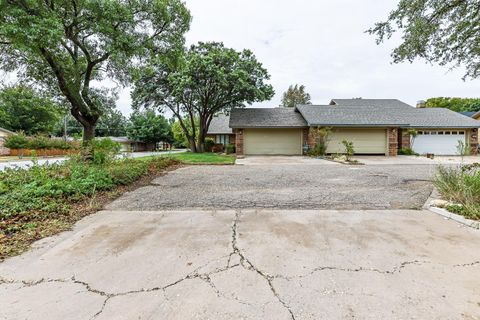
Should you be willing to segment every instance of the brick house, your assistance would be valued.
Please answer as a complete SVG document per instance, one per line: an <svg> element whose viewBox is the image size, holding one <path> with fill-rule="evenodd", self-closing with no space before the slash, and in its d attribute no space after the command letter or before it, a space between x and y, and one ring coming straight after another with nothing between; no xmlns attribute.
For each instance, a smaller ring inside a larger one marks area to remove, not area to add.
<svg viewBox="0 0 480 320"><path fill-rule="evenodd" d="M327 127L331 128L327 149L327 153L341 153L345 150L341 141L346 140L352 141L357 154L396 156L399 149L412 147L408 129L415 129L418 133L414 141L413 150L419 154L432 153L439 155L452 155L457 153L458 141L462 141L471 148L471 154L477 154L478 138L478 121L444 108L425 108L423 104L414 107L395 99L333 99L329 105L300 105L295 108L251 108L233 109L230 116L229 127L235 131L237 155L301 155L315 144L311 133L312 128Z"/></svg>
<svg viewBox="0 0 480 320"><path fill-rule="evenodd" d="M232 130L229 126L230 117L221 113L220 115L214 117L211 122L207 133L206 138L212 138L216 144L222 144L225 148L229 143L235 144L235 135Z"/></svg>
<svg viewBox="0 0 480 320"><path fill-rule="evenodd" d="M16 133L3 128L0 128L0 156L3 155L9 155L10 153L10 149L4 147L4 142L6 137L12 135Z"/></svg>

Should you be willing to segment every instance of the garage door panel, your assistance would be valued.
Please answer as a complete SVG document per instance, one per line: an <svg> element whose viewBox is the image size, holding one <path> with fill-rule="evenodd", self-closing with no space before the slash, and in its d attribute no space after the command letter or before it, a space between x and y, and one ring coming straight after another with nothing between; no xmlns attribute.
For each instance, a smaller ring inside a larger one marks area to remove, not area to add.
<svg viewBox="0 0 480 320"><path fill-rule="evenodd" d="M342 143L343 140L353 141L355 153L360 154L385 154L387 145L386 138L386 129L333 129L329 139L327 149L327 153L344 153L345 149Z"/></svg>
<svg viewBox="0 0 480 320"><path fill-rule="evenodd" d="M245 155L302 155L302 129L244 129L244 139Z"/></svg>
<svg viewBox="0 0 480 320"><path fill-rule="evenodd" d="M420 134L414 139L413 150L418 153L421 154L431 153L439 155L453 155L457 154L457 147L460 141L465 142L465 133L462 131L427 131L427 135L426 133Z"/></svg>

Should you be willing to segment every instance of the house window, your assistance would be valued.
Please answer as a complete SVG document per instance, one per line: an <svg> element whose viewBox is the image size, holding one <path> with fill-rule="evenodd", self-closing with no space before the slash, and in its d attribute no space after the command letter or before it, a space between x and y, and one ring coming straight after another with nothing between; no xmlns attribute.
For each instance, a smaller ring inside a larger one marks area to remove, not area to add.
<svg viewBox="0 0 480 320"><path fill-rule="evenodd" d="M219 144L223 144L224 146L228 144L229 140L229 136L227 135L216 135L215 138L215 143Z"/></svg>

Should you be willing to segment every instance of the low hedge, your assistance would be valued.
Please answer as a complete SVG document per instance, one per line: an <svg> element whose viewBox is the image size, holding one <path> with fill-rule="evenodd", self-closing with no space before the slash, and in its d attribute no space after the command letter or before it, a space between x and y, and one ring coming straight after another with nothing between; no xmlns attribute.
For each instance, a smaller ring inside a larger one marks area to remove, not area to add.
<svg viewBox="0 0 480 320"><path fill-rule="evenodd" d="M46 149L69 150L74 150L79 148L80 146L79 142L73 141L65 141L59 138L50 138L43 136L38 136L28 137L21 133L20 134L12 135L5 138L4 146L7 148L16 150L17 149L28 149L39 150Z"/></svg>

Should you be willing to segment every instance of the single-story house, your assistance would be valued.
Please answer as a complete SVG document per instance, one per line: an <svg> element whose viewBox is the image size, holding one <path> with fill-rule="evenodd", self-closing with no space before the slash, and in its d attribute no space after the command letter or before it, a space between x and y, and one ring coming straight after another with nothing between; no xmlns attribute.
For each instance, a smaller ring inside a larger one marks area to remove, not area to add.
<svg viewBox="0 0 480 320"><path fill-rule="evenodd" d="M103 139L108 138L115 142L119 143L121 147L120 151L123 152L132 152L151 151L155 149L156 148L155 144L149 144L144 142L132 140L127 137L98 137L95 139Z"/></svg>
<svg viewBox="0 0 480 320"><path fill-rule="evenodd" d="M6 129L2 128L0 128L0 155L9 155L10 153L10 149L6 148L4 145L5 138L11 135L15 134L15 133Z"/></svg>
<svg viewBox="0 0 480 320"><path fill-rule="evenodd" d="M222 144L226 146L230 143L235 144L235 135L229 125L230 117L224 114L219 115L214 117L211 122L209 128L207 132L206 138L212 138L216 144Z"/></svg>
<svg viewBox="0 0 480 320"><path fill-rule="evenodd" d="M315 144L311 129L321 127L329 127L332 131L328 141L327 153L343 153L342 140L352 140L356 154L380 154L394 157L400 148L410 148L411 140L407 130L414 129L419 133L414 140L413 150L419 154L431 153L439 155L456 155L459 140L470 146L472 154L477 154L478 138L478 121L444 108L426 108L423 102L417 108L395 99L332 99L329 105L299 105L294 108L238 108L231 111L229 125L235 134L237 155L300 155Z"/></svg>

